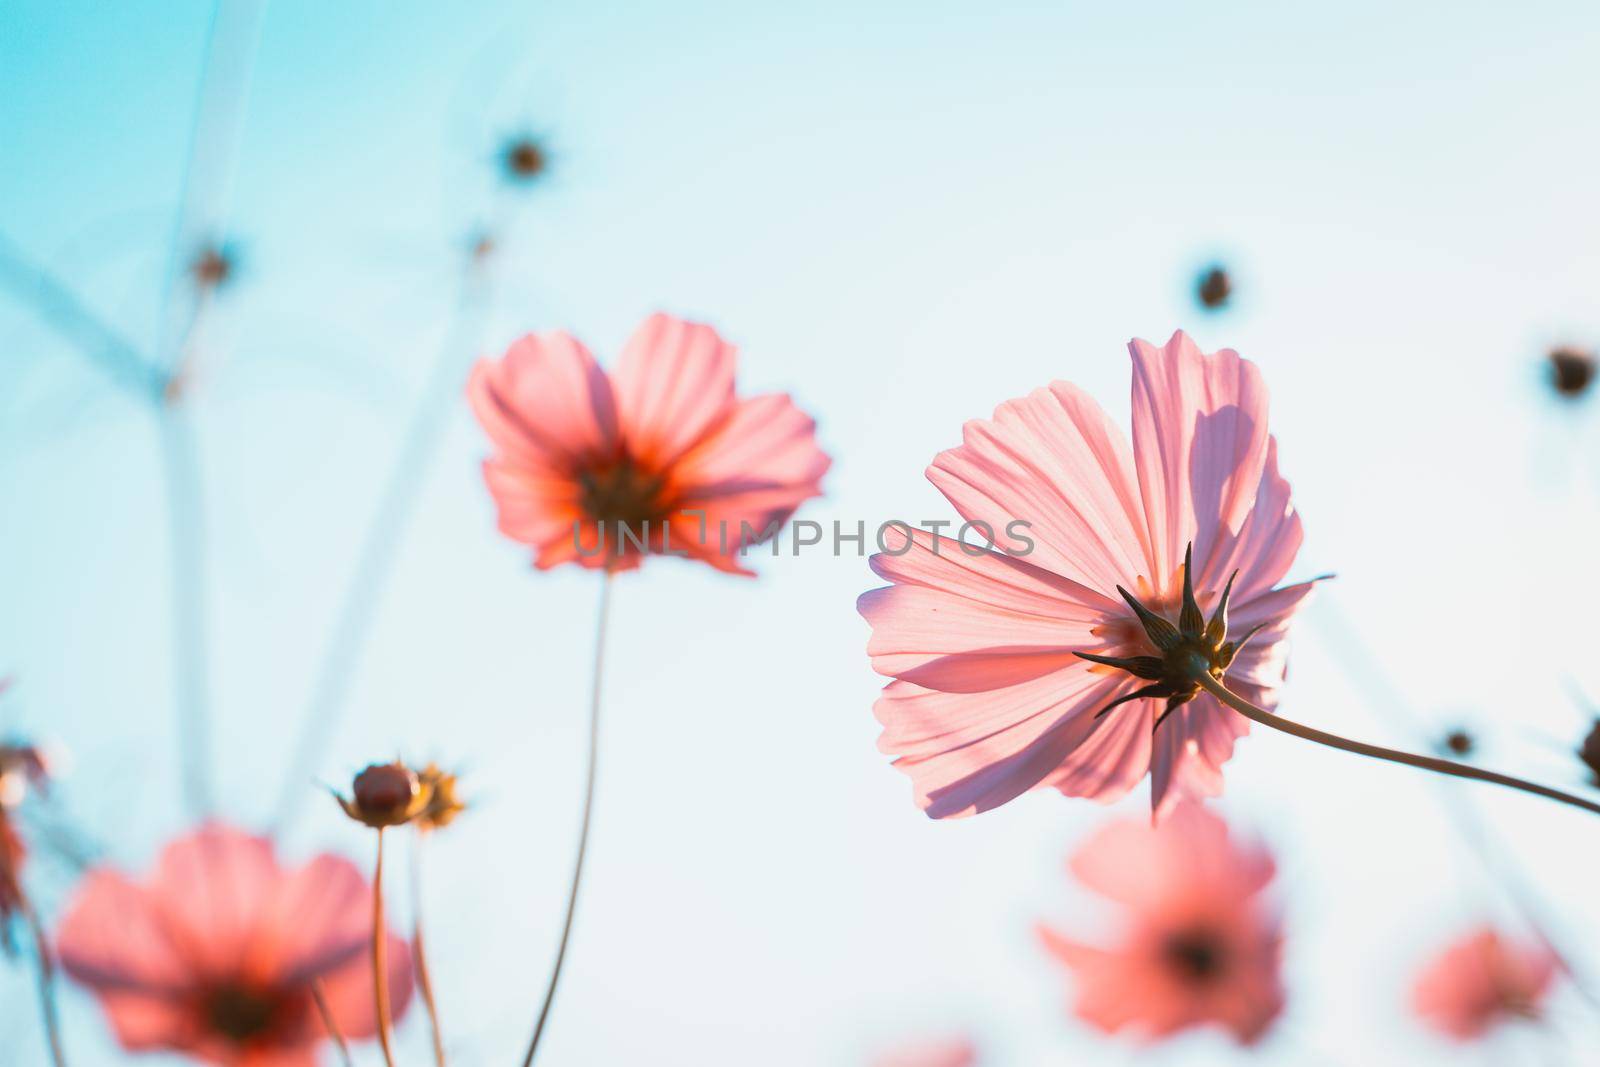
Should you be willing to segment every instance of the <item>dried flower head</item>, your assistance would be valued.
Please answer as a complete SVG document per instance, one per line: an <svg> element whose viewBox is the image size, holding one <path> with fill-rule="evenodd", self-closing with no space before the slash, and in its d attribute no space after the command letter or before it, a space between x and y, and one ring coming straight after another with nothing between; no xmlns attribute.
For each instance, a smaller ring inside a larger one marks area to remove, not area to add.
<svg viewBox="0 0 1600 1067"><path fill-rule="evenodd" d="M43 792L47 790L52 766L44 751L34 744L0 744L0 809L13 808L22 802L30 787Z"/></svg>
<svg viewBox="0 0 1600 1067"><path fill-rule="evenodd" d="M1202 272L1197 285L1197 298L1202 306L1209 310L1218 310L1224 307L1231 298L1233 290L1233 282L1227 271L1221 265L1214 265Z"/></svg>
<svg viewBox="0 0 1600 1067"><path fill-rule="evenodd" d="M376 829L402 825L417 817L428 805L431 791L408 766L397 760L391 763L370 765L354 777L351 798L336 795L336 799L349 817Z"/></svg>
<svg viewBox="0 0 1600 1067"><path fill-rule="evenodd" d="M459 794L457 776L446 772L433 763L429 763L418 775L421 785L428 794L428 802L415 819L418 830L434 830L443 828L455 820L468 807Z"/></svg>
<svg viewBox="0 0 1600 1067"><path fill-rule="evenodd" d="M196 253L189 265L189 275L195 286L202 291L214 291L222 288L234 277L237 265L232 249L220 244L207 244Z"/></svg>
<svg viewBox="0 0 1600 1067"><path fill-rule="evenodd" d="M528 184L539 178L548 169L549 159L545 149L532 135L521 135L510 140L501 149L501 164L507 179L516 184Z"/></svg>
<svg viewBox="0 0 1600 1067"><path fill-rule="evenodd" d="M1560 346L1551 350L1547 357L1551 385L1560 396L1575 399L1586 394L1595 378L1596 366L1595 353L1572 346Z"/></svg>

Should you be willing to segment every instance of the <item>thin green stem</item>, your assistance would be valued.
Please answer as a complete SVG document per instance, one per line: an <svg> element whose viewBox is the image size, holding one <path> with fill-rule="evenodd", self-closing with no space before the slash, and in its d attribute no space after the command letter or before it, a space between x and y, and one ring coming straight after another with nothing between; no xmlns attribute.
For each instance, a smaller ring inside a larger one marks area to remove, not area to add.
<svg viewBox="0 0 1600 1067"><path fill-rule="evenodd" d="M1496 784L1553 800L1599 814L1600 804L1566 792L1511 776L1440 758L1415 754L1356 741L1283 718L1257 706L1234 693L1207 672L1196 672L1195 681L1218 699L1253 721L1288 734L1341 750L1373 758L1433 771L1437 773Z"/></svg>
<svg viewBox="0 0 1600 1067"><path fill-rule="evenodd" d="M554 1001L573 925L588 843L595 790L604 653L612 576L609 569L603 573L597 626L591 696L587 774L579 841L558 949L548 986L522 1067L531 1067Z"/></svg>
<svg viewBox="0 0 1600 1067"><path fill-rule="evenodd" d="M348 1044L327 1001L321 978L314 978L311 984L312 996L326 1030L339 1052L341 1063L346 1067L354 1067Z"/></svg>

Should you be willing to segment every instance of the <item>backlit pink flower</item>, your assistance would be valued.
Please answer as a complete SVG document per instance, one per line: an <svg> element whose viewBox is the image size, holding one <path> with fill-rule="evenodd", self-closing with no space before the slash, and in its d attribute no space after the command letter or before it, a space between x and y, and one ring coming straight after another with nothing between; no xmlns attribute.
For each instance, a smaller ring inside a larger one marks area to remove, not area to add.
<svg viewBox="0 0 1600 1067"><path fill-rule="evenodd" d="M1421 973L1413 989L1412 1004L1418 1014L1441 1033L1462 1041L1477 1038L1504 1021L1537 1017L1541 1003L1556 975L1559 964L1554 952L1542 942L1518 944L1501 937L1494 929L1484 927L1447 946Z"/></svg>
<svg viewBox="0 0 1600 1067"><path fill-rule="evenodd" d="M830 462L815 444L813 421L779 393L740 399L734 393L736 350L710 327L656 314L647 319L628 342L613 373L604 373L581 342L562 332L525 336L498 361L480 361L467 388L474 409L496 450L483 467L504 535L532 547L540 569L572 561L591 568L631 569L647 554L677 554L699 559L721 570L750 574L739 562L740 545L762 541L803 502L820 493L820 480Z"/></svg>
<svg viewBox="0 0 1600 1067"><path fill-rule="evenodd" d="M1086 946L1042 925L1038 931L1047 950L1075 974L1077 1017L1109 1034L1127 1028L1152 1041L1207 1023L1221 1026L1246 1045L1259 1039L1284 1006L1280 976L1281 923L1276 910L1262 895L1276 868L1265 849L1232 840L1222 820L1195 804L1183 804L1157 827L1138 820L1116 822L1101 829L1070 858L1069 871L1086 887L1124 907L1127 917L1120 934L1101 947Z"/></svg>
<svg viewBox="0 0 1600 1067"><path fill-rule="evenodd" d="M148 882L141 885L111 870L98 870L86 876L59 927L58 950L65 971L97 995L122 1046L130 1051L169 1050L228 1067L314 1067L326 1030L312 995L313 980L320 978L329 1008L345 1036L354 1039L375 1034L370 958L372 903L370 885L349 861L326 854L297 869L279 866L269 840L213 823L168 844ZM410 953L405 942L391 934L388 954L391 992L396 1015L406 1008L412 989Z"/></svg>
<svg viewBox="0 0 1600 1067"><path fill-rule="evenodd" d="M1033 788L1050 786L1068 795L1114 801L1151 773L1153 805L1158 814L1183 797L1217 796L1223 786L1221 769L1250 723L1205 692L1182 692L1077 655L1087 653L1160 665L1148 626L1179 622L1186 546L1192 545L1194 589L1204 624L1225 613L1211 667L1236 693L1270 710L1285 672L1287 625L1314 583L1275 588L1295 558L1303 534L1267 428L1267 393L1257 367L1228 350L1206 356L1180 331L1163 348L1133 341L1133 447L1085 392L1059 381L965 426L962 445L937 455L927 475L966 521L961 537L992 541L998 552L910 528L888 527L872 569L893 585L864 594L858 608L874 629L868 647L875 670L892 678L873 709L884 728L879 744L913 780L917 803L933 818L960 816L992 809ZM1161 617L1143 625L1118 586ZM1226 613L1216 610L1235 574Z"/></svg>
<svg viewBox="0 0 1600 1067"><path fill-rule="evenodd" d="M872 1060L872 1067L974 1067L977 1061L977 1053L974 1044L962 1036L920 1040L900 1046Z"/></svg>

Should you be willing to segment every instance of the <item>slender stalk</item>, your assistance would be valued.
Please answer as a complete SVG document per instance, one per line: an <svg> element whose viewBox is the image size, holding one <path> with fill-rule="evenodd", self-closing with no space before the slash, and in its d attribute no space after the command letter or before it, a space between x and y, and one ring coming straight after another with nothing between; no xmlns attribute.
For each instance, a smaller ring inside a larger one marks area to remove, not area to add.
<svg viewBox="0 0 1600 1067"><path fill-rule="evenodd" d="M20 908L35 944L38 972L38 993L42 1019L54 1067L65 1067L66 1061L55 995L55 970L53 953L42 924L30 901L24 895Z"/></svg>
<svg viewBox="0 0 1600 1067"><path fill-rule="evenodd" d="M433 1050L437 1067L446 1067L446 1055L441 1022L425 948L423 923L422 856L425 834L419 830L413 839L411 853L411 868L414 924L412 946L417 985L429 1017Z"/></svg>
<svg viewBox="0 0 1600 1067"><path fill-rule="evenodd" d="M1194 680L1218 699L1253 721L1288 734L1344 751L1428 770L1447 775L1501 785L1600 814L1600 804L1578 796L1511 776L1440 758L1414 754L1352 740L1286 719L1265 710L1239 696L1204 671L1197 671Z"/></svg>
<svg viewBox="0 0 1600 1067"><path fill-rule="evenodd" d="M373 887L373 929L371 951L377 1034L387 1067L396 1067L390 1038L392 1026L387 968L387 933L384 915L383 882L384 852L384 829L380 826L377 830L377 849Z"/></svg>
<svg viewBox="0 0 1600 1067"><path fill-rule="evenodd" d="M211 745L209 720L206 588L207 566L203 484L192 420L181 400L158 409L163 466L168 502L172 628L172 657L183 794L191 815L202 818L212 810L213 801L209 776Z"/></svg>
<svg viewBox="0 0 1600 1067"><path fill-rule="evenodd" d="M326 1030L339 1052L341 1063L346 1067L355 1067L347 1042L327 1001L324 987L321 978L312 979L311 990L314 1001Z"/></svg>
<svg viewBox="0 0 1600 1067"><path fill-rule="evenodd" d="M522 1067L531 1067L554 1001L573 925L589 837L595 788L605 641L612 577L608 569L603 575L598 613L592 683L589 731L589 749L585 792L578 847L558 950L548 986Z"/></svg>

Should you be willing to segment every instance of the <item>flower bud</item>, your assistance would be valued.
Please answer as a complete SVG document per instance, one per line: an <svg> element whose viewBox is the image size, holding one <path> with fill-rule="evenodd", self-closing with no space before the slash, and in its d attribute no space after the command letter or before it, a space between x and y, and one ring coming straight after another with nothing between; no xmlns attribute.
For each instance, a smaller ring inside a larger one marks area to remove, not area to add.
<svg viewBox="0 0 1600 1067"><path fill-rule="evenodd" d="M1225 306L1232 296L1233 284L1228 272L1218 264L1209 268L1201 274L1197 288L1197 297L1202 306L1209 310L1218 310Z"/></svg>
<svg viewBox="0 0 1600 1067"><path fill-rule="evenodd" d="M1590 771L1591 780L1595 785L1600 785L1600 720L1597 720L1576 752L1579 759Z"/></svg>
<svg viewBox="0 0 1600 1067"><path fill-rule="evenodd" d="M1593 353L1571 346L1561 346L1551 350L1547 357L1551 386L1562 397L1573 399L1583 396L1587 392L1595 377L1597 359Z"/></svg>
<svg viewBox="0 0 1600 1067"><path fill-rule="evenodd" d="M351 798L337 797L341 806L351 818L377 829L401 825L410 821L426 808L431 792L411 769L397 760L391 763L370 765L353 778Z"/></svg>

